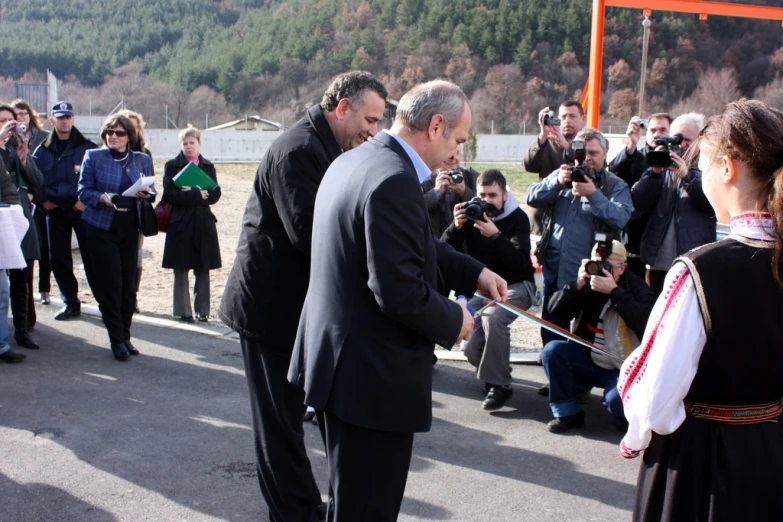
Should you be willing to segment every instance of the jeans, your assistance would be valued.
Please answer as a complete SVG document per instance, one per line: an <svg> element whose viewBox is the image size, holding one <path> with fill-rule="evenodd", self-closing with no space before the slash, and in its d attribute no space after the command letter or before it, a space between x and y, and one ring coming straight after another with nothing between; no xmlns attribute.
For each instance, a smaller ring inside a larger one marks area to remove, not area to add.
<svg viewBox="0 0 783 522"><path fill-rule="evenodd" d="M477 379L498 386L510 386L512 379L509 367L511 337L509 325L517 318L516 314L498 307L491 307L483 311L481 317L476 319L470 339L462 342L461 347L468 360L477 370ZM520 282L509 285L507 302L526 311L531 305L535 294L535 285L531 282ZM483 299L475 297L470 300L470 306L477 310L484 306Z"/></svg>
<svg viewBox="0 0 783 522"><path fill-rule="evenodd" d="M8 343L9 330L7 321L9 308L10 299L9 278L8 280L7 270L0 270L0 354L4 353L10 350L10 346Z"/></svg>
<svg viewBox="0 0 783 522"><path fill-rule="evenodd" d="M619 370L607 370L596 365L592 360L589 349L578 344L568 341L554 341L546 344L542 353L542 362L550 384L549 401L552 412L555 417L565 417L577 414L581 411L576 395L576 389L583 387L597 386L604 388L603 406L609 411L613 425L620 426L626 424L621 397L617 389Z"/></svg>
<svg viewBox="0 0 783 522"><path fill-rule="evenodd" d="M557 290L556 283L547 281L544 277L543 286L543 292L542 319L566 330L570 328L570 321L565 321L548 311L548 307L552 296ZM544 328L541 328L542 345L546 346L549 342L556 341L564 341L563 337Z"/></svg>

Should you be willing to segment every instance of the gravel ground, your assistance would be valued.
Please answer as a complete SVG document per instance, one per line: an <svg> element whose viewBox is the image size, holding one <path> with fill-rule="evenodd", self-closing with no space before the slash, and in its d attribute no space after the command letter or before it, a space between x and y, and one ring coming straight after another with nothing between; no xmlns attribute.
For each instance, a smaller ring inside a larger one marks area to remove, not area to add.
<svg viewBox="0 0 783 522"><path fill-rule="evenodd" d="M217 164L217 172L222 191L222 198L212 209L218 220L218 230L223 268L210 272L211 286L211 308L210 321L215 323L219 322L216 314L229 272L234 260L242 216L257 166L253 164ZM142 251L144 269L141 288L138 295L140 310L145 314L162 317L171 317L172 309L173 279L172 271L161 268L164 244L166 235L160 233L155 237L145 238ZM539 329L527 321L517 320L512 325L512 352L534 352L540 349L540 340ZM97 304L87 284L78 249L73 252L76 275L80 284L80 299L86 304ZM52 278L52 296L59 296L56 281ZM156 162L156 172L163 172L163 162ZM540 315L540 307L534 307L531 311ZM539 273L537 284L541 290L541 282ZM161 184L157 183L157 188L161 191Z"/></svg>

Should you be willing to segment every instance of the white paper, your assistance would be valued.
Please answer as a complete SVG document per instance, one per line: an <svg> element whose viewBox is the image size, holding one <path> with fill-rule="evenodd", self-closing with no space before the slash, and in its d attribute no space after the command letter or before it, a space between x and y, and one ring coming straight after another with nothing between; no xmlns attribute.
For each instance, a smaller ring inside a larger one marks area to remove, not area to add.
<svg viewBox="0 0 783 522"><path fill-rule="evenodd" d="M149 187L154 183L155 177L153 176L141 176L132 186L122 193L122 196L127 197L135 197L136 195L142 188Z"/></svg>

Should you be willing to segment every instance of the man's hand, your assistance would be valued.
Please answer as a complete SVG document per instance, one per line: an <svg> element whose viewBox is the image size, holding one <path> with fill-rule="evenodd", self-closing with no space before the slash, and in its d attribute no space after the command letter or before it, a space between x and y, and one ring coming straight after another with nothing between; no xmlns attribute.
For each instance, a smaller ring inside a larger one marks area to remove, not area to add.
<svg viewBox="0 0 783 522"><path fill-rule="evenodd" d="M448 175L447 171L439 170L436 179L435 188L439 193L444 194L448 190L452 183L451 177Z"/></svg>
<svg viewBox="0 0 783 522"><path fill-rule="evenodd" d="M629 139L629 141L626 148L628 153L631 154L635 153L638 143L641 138L641 128L639 125L639 116L633 116L628 126L626 133Z"/></svg>
<svg viewBox="0 0 783 522"><path fill-rule="evenodd" d="M464 196L466 188L465 176L463 173L462 177L462 181L459 183L455 183L451 177L449 177L451 184L449 190L456 195L461 199L464 199Z"/></svg>
<svg viewBox="0 0 783 522"><path fill-rule="evenodd" d="M467 301L464 299L459 299L456 301L462 309L463 314L463 318L461 330L457 339L455 343L459 343L464 340L469 340L474 327L474 319L472 315L467 308Z"/></svg>
<svg viewBox="0 0 783 522"><path fill-rule="evenodd" d="M8 120L0 129L0 144L4 148L6 140L7 140L8 136L12 133L15 128L16 124L16 120Z"/></svg>
<svg viewBox="0 0 783 522"><path fill-rule="evenodd" d="M75 211L82 212L85 210L85 206L83 202L77 200L77 201L71 208Z"/></svg>
<svg viewBox="0 0 783 522"><path fill-rule="evenodd" d="M595 184L591 178L585 177L585 182L573 182L573 195L582 197L580 196L588 197L594 193L597 190Z"/></svg>
<svg viewBox="0 0 783 522"><path fill-rule="evenodd" d="M558 126L550 126L554 132L554 136L550 139L553 139L558 146L563 150L567 150L570 148L570 144L563 134L561 128Z"/></svg>
<svg viewBox="0 0 783 522"><path fill-rule="evenodd" d="M557 141L559 145L558 134L565 140L558 126L548 125L544 125L543 120L546 113L550 111L550 107L546 107L540 111L538 117L538 122L541 129L538 138L539 145L542 146L546 141L551 139Z"/></svg>
<svg viewBox="0 0 783 522"><path fill-rule="evenodd" d="M508 286L506 281L495 273L485 267L480 274L477 283L478 289L487 294L494 300L501 301L506 301L508 297Z"/></svg>
<svg viewBox="0 0 783 522"><path fill-rule="evenodd" d="M484 221L476 220L474 223L474 227L480 231L481 235L488 238L499 232L499 230L492 220L489 217L485 212L483 217Z"/></svg>
<svg viewBox="0 0 783 522"><path fill-rule="evenodd" d="M601 269L604 276L591 276L591 289L596 292L609 295L617 286L612 274L605 269Z"/></svg>
<svg viewBox="0 0 783 522"><path fill-rule="evenodd" d="M590 259L583 259L580 267L578 271L577 286L577 291L582 291L591 277L586 271L585 267L589 260Z"/></svg>
<svg viewBox="0 0 783 522"><path fill-rule="evenodd" d="M560 186L564 186L571 181L571 172L568 164L563 164L560 168L558 175L558 182Z"/></svg>
<svg viewBox="0 0 783 522"><path fill-rule="evenodd" d="M461 229L463 225L469 221L466 215L466 211L463 206L463 202L455 205L454 210L454 224L456 229Z"/></svg>
<svg viewBox="0 0 783 522"><path fill-rule="evenodd" d="M58 205L52 202L47 200L42 203L43 206L45 210L50 211L57 208L59 206Z"/></svg>
<svg viewBox="0 0 783 522"><path fill-rule="evenodd" d="M677 176L681 179L685 179L688 175L688 167L683 159L679 155L674 152L670 152L671 159L675 164L669 169L675 172Z"/></svg>

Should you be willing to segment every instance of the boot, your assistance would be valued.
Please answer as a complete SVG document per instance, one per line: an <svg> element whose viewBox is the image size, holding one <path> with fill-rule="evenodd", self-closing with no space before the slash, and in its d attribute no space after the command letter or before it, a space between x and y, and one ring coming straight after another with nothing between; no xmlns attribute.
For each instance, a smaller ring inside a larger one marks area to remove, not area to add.
<svg viewBox="0 0 783 522"><path fill-rule="evenodd" d="M135 304L134 313L140 313L140 311L138 305L138 293L140 289L140 285L142 274L143 269L141 268L137 268L136 273L136 299Z"/></svg>

